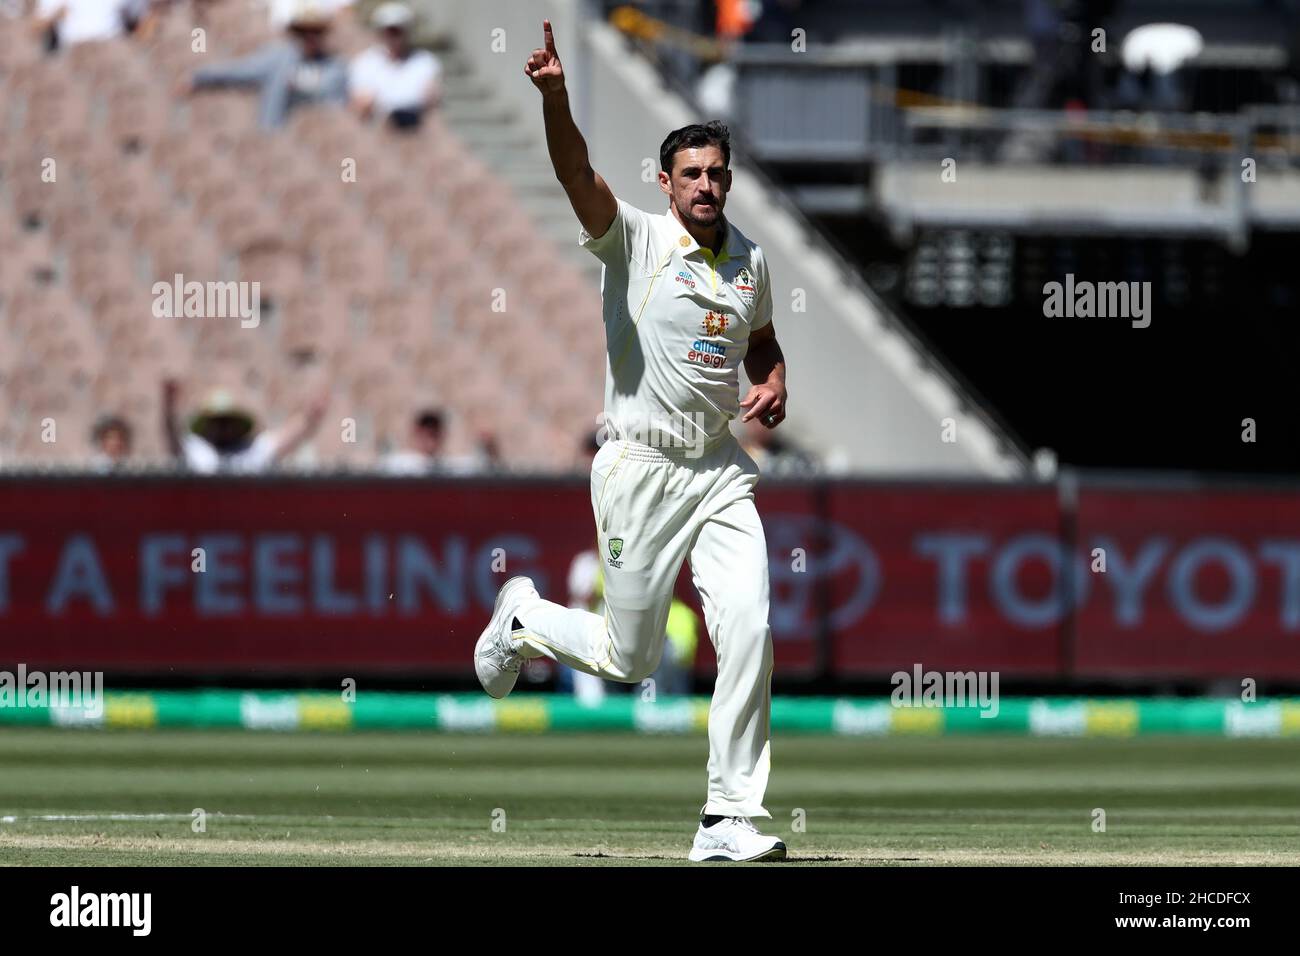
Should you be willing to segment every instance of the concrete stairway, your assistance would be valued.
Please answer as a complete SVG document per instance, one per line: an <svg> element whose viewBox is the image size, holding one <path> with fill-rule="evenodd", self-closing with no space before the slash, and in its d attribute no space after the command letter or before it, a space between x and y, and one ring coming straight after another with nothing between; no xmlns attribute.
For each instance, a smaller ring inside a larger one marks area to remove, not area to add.
<svg viewBox="0 0 1300 956"><path fill-rule="evenodd" d="M444 68L442 117L447 126L470 147L478 158L509 184L521 204L534 219L541 233L555 242L562 255L598 286L601 270L599 262L576 243L580 227L565 193L555 178L544 141L539 141L519 119L516 107L503 97L496 95L490 82L474 73L472 62L452 47L439 52Z"/></svg>

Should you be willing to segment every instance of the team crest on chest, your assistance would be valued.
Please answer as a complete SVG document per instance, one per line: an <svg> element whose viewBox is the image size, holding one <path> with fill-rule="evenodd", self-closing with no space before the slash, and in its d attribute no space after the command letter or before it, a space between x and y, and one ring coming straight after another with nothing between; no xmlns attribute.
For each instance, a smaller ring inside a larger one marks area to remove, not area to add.
<svg viewBox="0 0 1300 956"><path fill-rule="evenodd" d="M733 283L735 290L746 306L753 306L756 291L752 276L747 268L742 267L736 274Z"/></svg>
<svg viewBox="0 0 1300 956"><path fill-rule="evenodd" d="M708 311L705 316L702 322L701 327L702 334L706 336L713 336L722 335L727 330L729 321L728 316L724 313L712 311Z"/></svg>

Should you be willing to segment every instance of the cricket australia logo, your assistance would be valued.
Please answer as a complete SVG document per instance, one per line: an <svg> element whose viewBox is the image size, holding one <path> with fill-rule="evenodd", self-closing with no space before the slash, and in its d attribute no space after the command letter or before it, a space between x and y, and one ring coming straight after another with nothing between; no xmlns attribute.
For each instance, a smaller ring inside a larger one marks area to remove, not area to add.
<svg viewBox="0 0 1300 956"><path fill-rule="evenodd" d="M709 311L708 310L701 325L701 332L706 336L716 336L725 333L728 327L728 316L724 313Z"/></svg>
<svg viewBox="0 0 1300 956"><path fill-rule="evenodd" d="M617 560L620 556L622 552L624 542L622 538L611 538L608 542L608 546L610 557L607 563L616 568L621 568L621 561Z"/></svg>
<svg viewBox="0 0 1300 956"><path fill-rule="evenodd" d="M753 306L756 290L752 276L746 268L742 267L736 274L733 284L738 295L747 306Z"/></svg>

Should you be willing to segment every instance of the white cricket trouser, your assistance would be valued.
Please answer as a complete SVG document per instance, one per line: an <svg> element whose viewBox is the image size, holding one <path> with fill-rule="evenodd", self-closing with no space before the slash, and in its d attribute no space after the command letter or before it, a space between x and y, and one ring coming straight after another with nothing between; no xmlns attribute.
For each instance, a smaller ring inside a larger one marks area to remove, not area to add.
<svg viewBox="0 0 1300 956"><path fill-rule="evenodd" d="M631 684L651 676L660 662L673 590L683 558L689 558L693 580L701 599L709 636L716 650L718 674L709 714L708 791L703 813L732 816L771 817L763 805L770 767L770 706L773 657L769 620L769 583L766 541L752 495L760 474L753 459L729 435L696 457L688 457L692 449L660 448L622 440L606 441L592 461L591 494L604 573L605 617L545 600L526 602L518 610L525 655L545 655L579 671Z"/></svg>

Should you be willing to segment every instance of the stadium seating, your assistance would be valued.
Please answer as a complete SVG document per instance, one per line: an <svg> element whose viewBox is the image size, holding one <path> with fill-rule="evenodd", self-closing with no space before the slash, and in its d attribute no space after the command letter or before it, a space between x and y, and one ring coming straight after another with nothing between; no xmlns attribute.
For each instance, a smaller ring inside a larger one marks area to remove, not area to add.
<svg viewBox="0 0 1300 956"><path fill-rule="evenodd" d="M191 54L189 9L172 11L154 37L81 44L47 57L20 21L0 20L0 333L0 463L74 465L87 458L90 424L103 412L123 414L133 427L139 457L165 461L160 422L161 383L168 375L183 381L191 405L213 386L229 387L270 425L283 418L324 378L332 391L326 422L299 462L366 468L386 446L401 442L415 410L433 404L450 412L449 452L466 452L481 431L495 433L508 466L546 471L570 467L583 428L595 428L604 374L598 291L543 236L510 190L435 116L413 135L364 126L342 109L297 109L284 130L271 135L257 128L255 95L239 91L202 92L182 101L171 93L176 81L201 63L249 52L271 38L266 24L238 3L218 3L206 23L208 54ZM154 318L152 286L178 274L187 280L260 282L262 315L257 329L243 329L237 318ZM337 27L334 46L348 57L372 42L364 29L346 18ZM338 422L357 421L357 443L339 441ZM48 417L57 422L57 442L44 441L40 425ZM41 179L44 160L55 160L53 183Z"/></svg>

